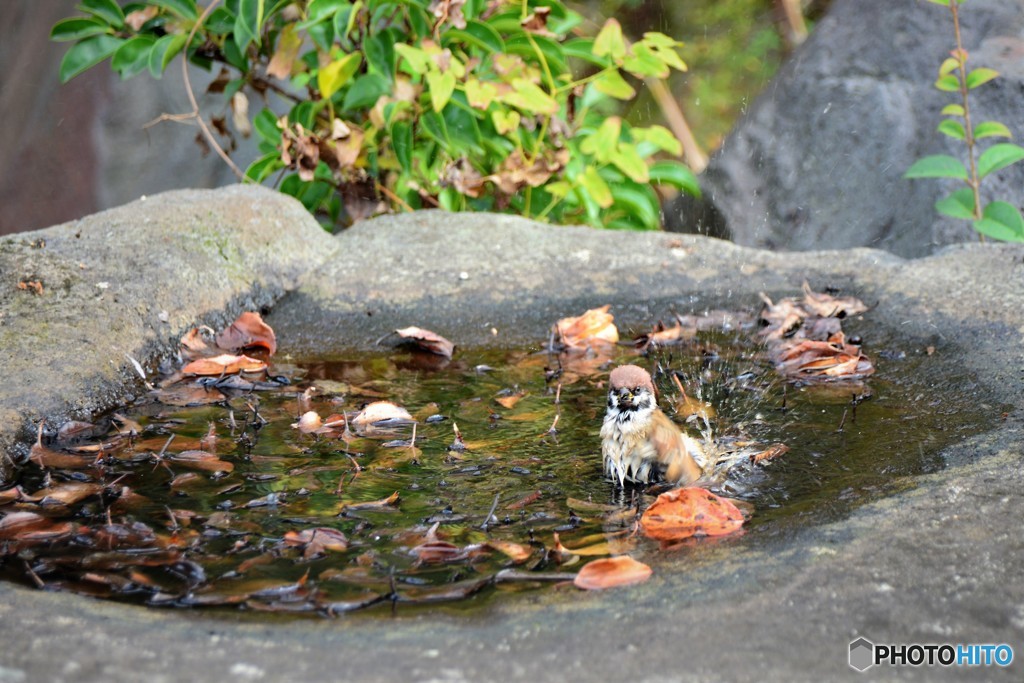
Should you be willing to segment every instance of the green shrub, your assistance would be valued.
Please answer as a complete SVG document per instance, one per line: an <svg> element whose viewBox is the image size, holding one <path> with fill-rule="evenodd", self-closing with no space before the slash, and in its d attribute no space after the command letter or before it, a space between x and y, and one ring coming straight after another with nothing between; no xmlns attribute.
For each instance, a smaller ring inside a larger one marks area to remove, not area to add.
<svg viewBox="0 0 1024 683"><path fill-rule="evenodd" d="M935 86L938 90L958 94L957 102L948 105L941 111L947 118L939 124L938 131L965 144L967 164L950 155L933 155L918 160L905 173L906 178L952 178L963 181L967 185L935 203L936 210L947 216L971 221L979 235L1006 241L1024 242L1024 220L1018 208L1005 201L993 201L982 207L980 196L981 181L990 174L1024 159L1024 148L1012 143L994 143L976 157L977 141L984 138L1009 138L1013 136L1005 124L995 121L986 121L973 125L968 92L998 77L997 71L986 68L967 69L968 53L962 48L958 7L965 0L928 0L932 3L950 7L956 42L956 47L942 63Z"/></svg>
<svg viewBox="0 0 1024 683"><path fill-rule="evenodd" d="M659 229L661 222L657 184L699 194L695 175L673 158L682 155L679 142L664 126L633 127L616 115L617 101L634 98L636 79L667 77L672 69L685 70L675 39L652 32L630 45L616 20L608 20L594 39L575 35L582 18L558 0L229 0L199 8L194 0L142 0L121 5L113 0L83 0L79 7L87 16L64 19L52 29L53 40L75 42L59 67L63 82L109 58L122 79L146 72L157 79L180 52L198 66L223 69L214 83L232 108L235 131L246 135L251 124L263 155L243 172L250 182L272 181L332 227L373 212L438 206L450 210L506 210L542 220L629 229ZM255 96L267 105L248 121L248 103ZM209 121L224 136L231 135L223 119Z"/></svg>

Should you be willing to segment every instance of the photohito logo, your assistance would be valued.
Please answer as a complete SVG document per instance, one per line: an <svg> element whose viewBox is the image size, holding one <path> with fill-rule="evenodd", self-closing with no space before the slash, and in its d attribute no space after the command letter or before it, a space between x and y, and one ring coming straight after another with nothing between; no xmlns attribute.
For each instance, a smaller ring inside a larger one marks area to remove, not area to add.
<svg viewBox="0 0 1024 683"><path fill-rule="evenodd" d="M1012 647L1006 644L876 644L860 636L849 644L849 665L854 669L863 672L875 665L904 666L994 666L1006 667L1012 663L1014 655Z"/></svg>

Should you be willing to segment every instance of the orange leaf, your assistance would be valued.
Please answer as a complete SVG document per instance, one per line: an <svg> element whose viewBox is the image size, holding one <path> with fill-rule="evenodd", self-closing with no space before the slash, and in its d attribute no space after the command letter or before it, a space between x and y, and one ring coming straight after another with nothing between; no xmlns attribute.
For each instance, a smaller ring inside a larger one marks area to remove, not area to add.
<svg viewBox="0 0 1024 683"><path fill-rule="evenodd" d="M576 317L569 317L561 319L555 324L554 329L562 343L571 348L588 346L591 341L597 340L614 344L619 341L618 331L613 322L613 317L608 311L611 305L606 305L602 307L588 310L583 315Z"/></svg>
<svg viewBox="0 0 1024 683"><path fill-rule="evenodd" d="M453 343L447 339L429 330L413 326L396 330L395 333L404 340L411 342L423 350L451 359L455 348Z"/></svg>
<svg viewBox="0 0 1024 683"><path fill-rule="evenodd" d="M652 574L651 567L628 556L609 557L592 561L583 566L575 578L573 583L579 588L589 590L598 590L635 584L647 580Z"/></svg>
<svg viewBox="0 0 1024 683"><path fill-rule="evenodd" d="M262 361L243 355L222 354L211 358L203 358L190 362L182 369L183 373L188 375L215 376L235 374L241 372L252 372L266 369L266 364Z"/></svg>
<svg viewBox="0 0 1024 683"><path fill-rule="evenodd" d="M694 536L710 536L725 535L737 531L744 522L743 515L734 504L702 488L690 487L672 490L660 495L656 501L642 514L641 523L645 535L658 541L677 541Z"/></svg>
<svg viewBox="0 0 1024 683"><path fill-rule="evenodd" d="M276 351L277 346L275 333L271 327L264 322L259 314L255 312L244 312L227 328L219 333L216 338L216 344L224 350L233 351L256 348L264 348L271 357Z"/></svg>
<svg viewBox="0 0 1024 683"><path fill-rule="evenodd" d="M188 450L175 454L168 454L167 459L187 467L204 471L229 473L233 471L234 467L232 463L225 461L219 459L215 454L199 450Z"/></svg>

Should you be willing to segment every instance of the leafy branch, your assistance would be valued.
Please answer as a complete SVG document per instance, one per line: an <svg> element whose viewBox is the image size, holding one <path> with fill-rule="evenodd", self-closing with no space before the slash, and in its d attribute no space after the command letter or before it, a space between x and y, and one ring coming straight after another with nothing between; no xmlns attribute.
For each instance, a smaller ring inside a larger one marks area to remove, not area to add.
<svg viewBox="0 0 1024 683"><path fill-rule="evenodd" d="M939 213L958 219L970 220L982 241L984 236L1006 241L1024 242L1024 218L1018 208L1005 201L992 201L983 207L980 194L982 180L992 173L1024 160L1024 148L1012 143L996 143L977 155L978 140L993 137L1013 138L1011 132L1001 121L987 121L972 125L969 91L998 78L998 72L984 67L967 70L968 54L962 44L959 17L959 6L965 0L928 0L932 3L949 7L957 46L942 63L935 86L939 91L957 93L960 101L946 106L941 113L948 117L939 124L937 130L950 138L962 141L966 148L967 164L950 155L932 155L918 160L905 173L905 178L951 178L963 181L966 186L937 201L935 207Z"/></svg>
<svg viewBox="0 0 1024 683"><path fill-rule="evenodd" d="M63 82L108 59L123 79L146 72L158 79L174 59L181 55L192 112L160 118L197 121L208 144L230 163L236 135L256 134L261 156L243 172L249 182L271 182L300 201L330 229L373 213L439 206L445 209L510 211L558 223L580 222L612 228L657 229L661 222L657 184L699 194L696 178L678 159L684 151L679 139L664 126L634 127L617 116L618 103L635 97L637 83L666 78L672 70L686 70L676 41L660 33L648 33L634 43L627 42L617 21L608 20L594 39L578 36L581 17L558 0L216 0L201 11L194 0L81 0L84 15L63 20L52 29L53 40L73 42L59 69ZM203 119L188 80L188 64L221 71L207 91L224 94L224 113ZM249 115L250 100L264 103L254 117Z"/></svg>

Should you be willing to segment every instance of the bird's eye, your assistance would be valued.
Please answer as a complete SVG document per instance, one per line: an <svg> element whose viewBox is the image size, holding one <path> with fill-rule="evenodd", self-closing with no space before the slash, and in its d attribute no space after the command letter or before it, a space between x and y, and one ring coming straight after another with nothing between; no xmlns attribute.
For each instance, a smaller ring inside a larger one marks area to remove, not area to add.
<svg viewBox="0 0 1024 683"><path fill-rule="evenodd" d="M640 386L637 386L634 391L634 393L639 393L644 388Z"/></svg>

